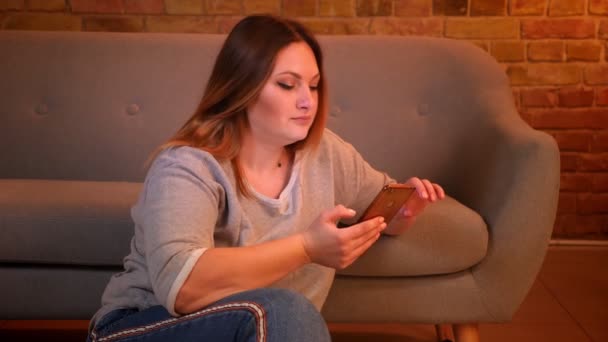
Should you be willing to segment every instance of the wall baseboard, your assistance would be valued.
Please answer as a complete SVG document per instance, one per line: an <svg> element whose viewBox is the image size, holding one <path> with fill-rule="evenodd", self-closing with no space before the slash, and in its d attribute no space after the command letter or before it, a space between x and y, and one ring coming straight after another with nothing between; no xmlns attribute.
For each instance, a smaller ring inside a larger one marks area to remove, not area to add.
<svg viewBox="0 0 608 342"><path fill-rule="evenodd" d="M595 246L608 247L608 240L593 240L571 239L551 239L549 245L552 246Z"/></svg>

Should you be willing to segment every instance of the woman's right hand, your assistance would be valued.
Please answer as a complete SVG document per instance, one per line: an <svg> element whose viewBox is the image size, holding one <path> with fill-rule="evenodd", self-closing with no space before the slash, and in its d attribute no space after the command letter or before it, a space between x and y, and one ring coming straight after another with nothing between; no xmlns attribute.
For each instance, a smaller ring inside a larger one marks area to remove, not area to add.
<svg viewBox="0 0 608 342"><path fill-rule="evenodd" d="M341 269L345 268L351 264L371 246L379 237L381 232L387 227L382 217L375 218L341 229L337 227L337 222L343 218L352 218L355 214L355 210L345 208L342 204L331 209L323 211L315 221L310 225L308 229L301 233L303 246L307 254L310 261L319 264L337 269Z"/></svg>

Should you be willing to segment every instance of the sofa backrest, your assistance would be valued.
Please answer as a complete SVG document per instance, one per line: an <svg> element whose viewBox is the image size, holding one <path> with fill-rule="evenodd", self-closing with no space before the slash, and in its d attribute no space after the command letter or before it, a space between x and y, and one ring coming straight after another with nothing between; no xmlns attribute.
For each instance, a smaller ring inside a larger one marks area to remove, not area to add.
<svg viewBox="0 0 608 342"><path fill-rule="evenodd" d="M217 53L225 37L220 35L129 33L43 32L1 31L0 36L0 165L0 178L15 178L141 181L145 175L144 163L152 151L174 133L192 113L198 104ZM413 174L447 182L450 160L476 153L470 150L481 145L499 111L491 111L493 106L514 107L506 75L492 57L470 43L437 38L369 36L319 36L325 55L325 70L330 92L330 110L329 127L356 146L371 164L401 180ZM512 120L521 120L513 109L508 112Z"/></svg>

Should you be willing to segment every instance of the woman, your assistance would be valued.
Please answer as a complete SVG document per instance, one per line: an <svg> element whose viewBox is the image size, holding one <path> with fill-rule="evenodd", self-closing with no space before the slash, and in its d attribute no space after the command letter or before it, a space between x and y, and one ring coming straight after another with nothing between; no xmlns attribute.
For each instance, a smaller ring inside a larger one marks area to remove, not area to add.
<svg viewBox="0 0 608 342"><path fill-rule="evenodd" d="M101 308L92 320L91 341L139 340L144 341L180 340L217 341L329 341L329 332L319 312L331 285L335 271L351 264L377 240L381 233L398 234L409 227L417 215L429 203L445 197L441 186L414 177L406 182L418 188L414 200L409 201L388 227L382 218L374 218L341 230L336 227L337 221L354 221L384 185L394 180L370 167L353 148L325 128L327 91L322 69L322 55L317 40L300 24L291 20L269 16L250 16L238 23L227 38L218 56L201 102L195 113L169 142L160 147L148 172L140 198L132 209L135 231L130 253L124 260L125 271L112 277L104 293Z"/></svg>

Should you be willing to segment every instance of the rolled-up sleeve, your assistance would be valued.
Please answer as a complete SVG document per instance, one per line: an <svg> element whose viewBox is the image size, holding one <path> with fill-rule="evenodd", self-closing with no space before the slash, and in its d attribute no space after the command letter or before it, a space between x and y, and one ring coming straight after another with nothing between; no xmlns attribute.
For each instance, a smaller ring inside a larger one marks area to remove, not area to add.
<svg viewBox="0 0 608 342"><path fill-rule="evenodd" d="M173 315L177 316L174 307L177 294L199 258L206 250L214 245L213 236L218 216L218 205L221 195L219 186L199 163L160 157L152 167L145 182L143 195L138 204L134 209L141 235L144 256L151 284L156 298Z"/></svg>

